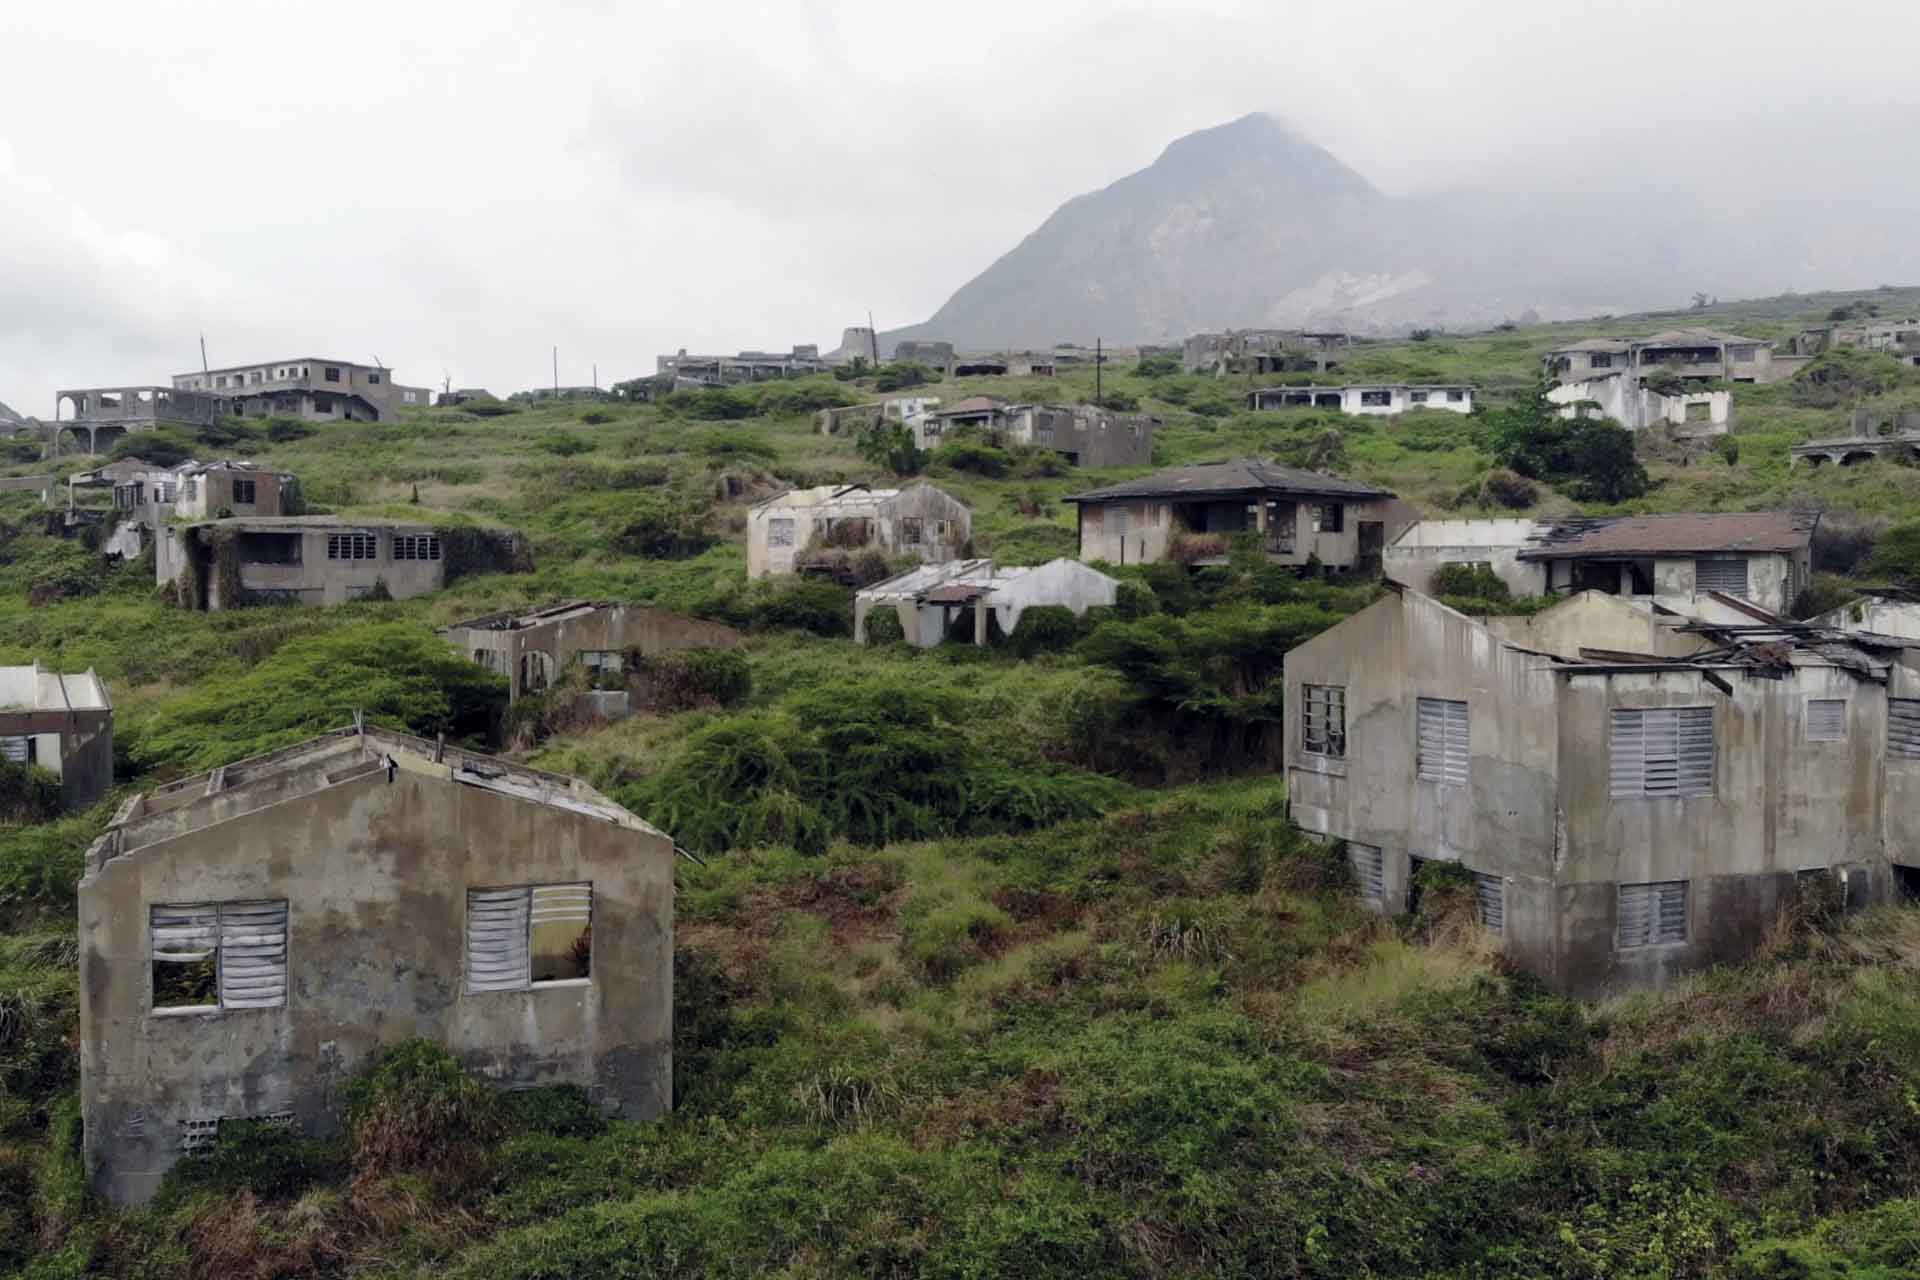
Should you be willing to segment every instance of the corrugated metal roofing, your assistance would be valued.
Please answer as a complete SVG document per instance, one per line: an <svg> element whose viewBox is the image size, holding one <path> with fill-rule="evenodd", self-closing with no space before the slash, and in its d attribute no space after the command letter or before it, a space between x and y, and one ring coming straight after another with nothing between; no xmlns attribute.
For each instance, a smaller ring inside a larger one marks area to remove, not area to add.
<svg viewBox="0 0 1920 1280"><path fill-rule="evenodd" d="M1139 498L1280 493L1358 498L1394 497L1389 491L1338 476L1286 467L1250 457L1227 462L1172 468L1134 480L1064 498L1069 502L1099 503Z"/></svg>
<svg viewBox="0 0 1920 1280"><path fill-rule="evenodd" d="M1807 548L1819 517L1815 512L1778 511L1753 513L1702 513L1609 517L1573 517L1545 523L1531 545L1518 553L1521 560L1545 560L1601 556L1684 555L1715 552L1784 553Z"/></svg>

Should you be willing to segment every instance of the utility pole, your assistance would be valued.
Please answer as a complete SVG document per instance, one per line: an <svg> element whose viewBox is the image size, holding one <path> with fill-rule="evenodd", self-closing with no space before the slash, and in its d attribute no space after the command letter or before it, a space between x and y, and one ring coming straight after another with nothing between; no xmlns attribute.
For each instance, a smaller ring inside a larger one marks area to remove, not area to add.
<svg viewBox="0 0 1920 1280"><path fill-rule="evenodd" d="M553 389L556 399L559 393L559 388L557 368L557 345L552 348Z"/></svg>
<svg viewBox="0 0 1920 1280"><path fill-rule="evenodd" d="M871 362L873 367L877 369L879 364L877 348L877 331L874 326L873 312L869 308L869 330Z"/></svg>
<svg viewBox="0 0 1920 1280"><path fill-rule="evenodd" d="M203 367L203 375L209 371L204 333L201 333L199 338Z"/></svg>
<svg viewBox="0 0 1920 1280"><path fill-rule="evenodd" d="M1101 337L1096 337L1096 404L1104 407L1103 386L1103 352L1102 341Z"/></svg>
<svg viewBox="0 0 1920 1280"><path fill-rule="evenodd" d="M598 391L597 362L592 363L592 385L594 390Z"/></svg>

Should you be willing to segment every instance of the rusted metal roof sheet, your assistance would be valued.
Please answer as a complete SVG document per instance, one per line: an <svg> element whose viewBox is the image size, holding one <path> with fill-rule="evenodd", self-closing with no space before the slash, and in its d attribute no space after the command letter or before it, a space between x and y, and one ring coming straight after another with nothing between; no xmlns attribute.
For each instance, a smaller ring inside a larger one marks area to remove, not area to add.
<svg viewBox="0 0 1920 1280"><path fill-rule="evenodd" d="M1660 556L1711 553L1790 553L1807 548L1820 516L1811 512L1778 511L1751 513L1697 513L1611 517L1573 517L1545 523L1531 545L1518 554L1523 561L1614 556Z"/></svg>

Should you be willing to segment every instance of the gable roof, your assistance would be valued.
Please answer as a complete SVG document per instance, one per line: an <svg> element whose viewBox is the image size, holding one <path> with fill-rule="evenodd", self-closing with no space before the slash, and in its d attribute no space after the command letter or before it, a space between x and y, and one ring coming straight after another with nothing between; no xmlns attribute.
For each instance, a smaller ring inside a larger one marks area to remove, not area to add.
<svg viewBox="0 0 1920 1280"><path fill-rule="evenodd" d="M1391 498L1392 492L1338 476L1287 467L1254 458L1241 458L1226 462L1171 468L1134 480L1063 498L1064 502L1099 503L1145 498L1203 496L1224 497L1269 493L1356 498Z"/></svg>
<svg viewBox="0 0 1920 1280"><path fill-rule="evenodd" d="M1634 340L1633 345L1639 347L1654 347L1735 344L1752 345L1774 345L1769 341L1737 335L1702 327L1685 327L1661 332L1651 336Z"/></svg>
<svg viewBox="0 0 1920 1280"><path fill-rule="evenodd" d="M1745 553L1790 553L1808 547L1820 515L1810 512L1776 511L1753 513L1696 513L1609 517L1572 517L1544 523L1529 545L1517 554L1520 560L1544 560L1606 556L1659 556L1722 552Z"/></svg>
<svg viewBox="0 0 1920 1280"><path fill-rule="evenodd" d="M1548 354L1556 354L1580 352L1624 353L1629 350L1629 343L1626 339L1608 338L1589 338L1575 342L1554 347Z"/></svg>

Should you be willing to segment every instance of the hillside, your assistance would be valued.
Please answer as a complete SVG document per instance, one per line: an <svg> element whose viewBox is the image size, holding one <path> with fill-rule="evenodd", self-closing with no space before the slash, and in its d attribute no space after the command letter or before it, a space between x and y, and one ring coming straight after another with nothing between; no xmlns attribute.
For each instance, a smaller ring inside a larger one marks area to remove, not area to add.
<svg viewBox="0 0 1920 1280"><path fill-rule="evenodd" d="M534 573L475 576L411 601L183 614L155 597L150 566L109 567L78 544L44 537L28 494L0 494L0 662L98 669L118 706L119 792L88 813L0 831L0 1268L36 1276L1096 1275L1890 1277L1920 1270L1920 909L1889 907L1839 921L1810 909L1783 920L1753 962L1599 1006L1560 1000L1508 968L1474 924L1469 893L1438 874L1417 916L1381 921L1360 908L1341 862L1291 831L1271 761L1272 671L1287 648L1374 598L1374 583L1309 583L1246 563L1202 571L1129 567L1130 610L1033 649L852 647L843 589L744 583L744 507L785 485L884 478L845 438L814 435L808 410L873 391L825 378L651 404L561 405L491 416L436 408L395 424L297 428L228 423L176 443L203 456L248 456L297 473L316 506L528 532ZM245 1134L178 1172L150 1210L117 1214L88 1199L77 1155L74 899L81 850L132 791L338 725L356 709L427 733L499 717L503 689L439 643L430 627L487 610L572 596L651 601L744 626L747 686L596 727L525 707L504 723L515 755L588 778L701 853L678 877L673 1117L657 1124L606 1123L562 1089L497 1098L416 1055L366 1086L381 1108L342 1141ZM1308 411L1246 413L1243 384L1119 366L1105 388L1164 417L1159 462L1310 453L1435 511L1473 512L1489 463L1483 420L1436 413L1365 422ZM1920 468L1789 472L1790 445L1840 428L1851 405L1785 385L1739 389L1734 457L1641 441L1653 486L1633 510L1819 505L1866 543L1920 514ZM936 459L927 476L973 506L976 551L1027 564L1075 551L1070 493L1130 475L978 453ZM1343 374L1478 382L1495 408L1525 394L1544 351L1572 332L1654 332L1672 315L1356 346ZM1920 291L1767 299L1686 313L1686 321L1776 336L1860 300L1897 315L1920 310ZM1090 369L1049 381L942 383L936 395L1091 396ZM1920 406L1920 370L1859 403ZM1535 512L1576 507L1543 485Z"/></svg>

